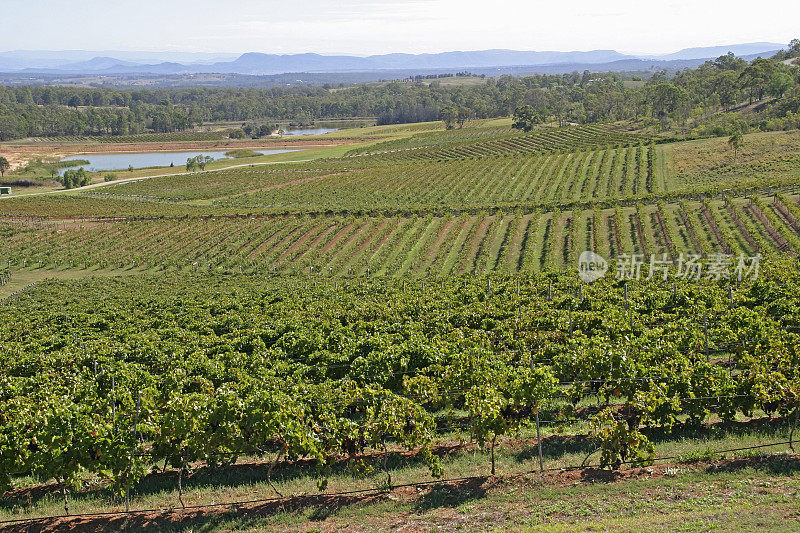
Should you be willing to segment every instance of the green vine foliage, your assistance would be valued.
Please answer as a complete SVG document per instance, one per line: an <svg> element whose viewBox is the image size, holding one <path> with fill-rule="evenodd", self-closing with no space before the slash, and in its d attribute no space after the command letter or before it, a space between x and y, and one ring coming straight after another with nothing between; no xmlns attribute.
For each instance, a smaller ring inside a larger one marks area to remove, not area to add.
<svg viewBox="0 0 800 533"><path fill-rule="evenodd" d="M601 466L610 466L618 469L624 462L636 466L646 466L652 464L655 454L654 445L636 427L632 428L628 421L622 420L617 420L611 408L606 408L592 417L591 424L594 437L599 441L601 454L600 459Z"/></svg>
<svg viewBox="0 0 800 533"><path fill-rule="evenodd" d="M4 327L0 331L0 485L7 489L19 474L55 479L70 491L97 479L108 480L120 497L156 467L171 466L184 472L198 464L222 466L245 456L268 457L273 466L282 461L309 460L322 488L335 465L344 460L358 477L374 473L378 454L396 449L418 453L435 477L443 474L443 464L433 451L440 425L464 428L472 441L492 453L497 443L534 424L537 413L556 420L582 416L583 406L599 404L601 413L592 419L590 436L600 444L603 465L644 464L653 457L644 429L706 422L712 414L726 420L761 412L795 421L798 414L800 278L792 259L766 259L758 281L705 280L673 283L629 281L627 290L612 274L580 290L570 274L499 275L427 281L373 278L335 284L302 277L197 274L44 282L0 308Z"/></svg>

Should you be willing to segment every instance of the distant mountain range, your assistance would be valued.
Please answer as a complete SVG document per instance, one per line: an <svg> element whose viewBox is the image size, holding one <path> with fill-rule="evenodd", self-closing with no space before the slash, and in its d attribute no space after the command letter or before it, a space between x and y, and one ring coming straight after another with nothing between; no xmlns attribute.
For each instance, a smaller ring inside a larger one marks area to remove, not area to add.
<svg viewBox="0 0 800 533"><path fill-rule="evenodd" d="M555 51L521 51L507 50L459 51L429 54L409 54L397 53L364 57L341 55L323 55L312 53L281 55L250 52L240 55L220 54L136 52L46 51L16 51L0 53L0 72L60 75L124 75L141 74L176 75L210 73L252 75L271 75L287 73L323 73L390 71L449 71L455 69L483 69L517 67L528 67L528 71L570 71L580 67L603 66L603 69L623 70L657 68L659 64L669 70L672 62L688 62L687 67L698 61L717 57L730 51L739 56L770 55L781 49L783 45L776 43L748 43L733 45L686 49L666 55L638 55L624 54L611 50L559 52Z"/></svg>

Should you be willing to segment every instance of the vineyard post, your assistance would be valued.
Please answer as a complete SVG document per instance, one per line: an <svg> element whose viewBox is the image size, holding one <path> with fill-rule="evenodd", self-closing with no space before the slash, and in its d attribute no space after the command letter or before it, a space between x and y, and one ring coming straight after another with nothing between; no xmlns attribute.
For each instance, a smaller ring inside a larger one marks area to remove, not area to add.
<svg viewBox="0 0 800 533"><path fill-rule="evenodd" d="M116 422L115 405L116 401L115 398L115 379L113 375L111 377L112 406L112 419L115 432L116 430Z"/></svg>
<svg viewBox="0 0 800 533"><path fill-rule="evenodd" d="M535 411L535 416L537 435L538 453L540 469L540 472L543 473L543 463L542 442L540 428L540 423L539 412L538 405Z"/></svg>
<svg viewBox="0 0 800 533"><path fill-rule="evenodd" d="M182 480L184 472L186 466L186 462L184 459L183 450L180 456L181 462L181 466L179 471L178 480L178 492L179 500L181 507L185 509L185 505L183 499Z"/></svg>
<svg viewBox="0 0 800 533"><path fill-rule="evenodd" d="M141 402L141 392L137 392L136 409L136 413L135 413L133 433L134 433L134 440L138 442L139 438L138 433L138 425L140 412Z"/></svg>
<svg viewBox="0 0 800 533"><path fill-rule="evenodd" d="M550 280L548 284L548 298L547 296L548 301L552 301L552 280Z"/></svg>
<svg viewBox="0 0 800 533"><path fill-rule="evenodd" d="M709 353L708 334L708 324L707 315L704 315L704 340L705 350L707 361L707 363L710 359Z"/></svg>
<svg viewBox="0 0 800 533"><path fill-rule="evenodd" d="M491 456L491 475L494 476L496 475L495 460L495 447L497 438L497 434L493 433L490 450Z"/></svg>

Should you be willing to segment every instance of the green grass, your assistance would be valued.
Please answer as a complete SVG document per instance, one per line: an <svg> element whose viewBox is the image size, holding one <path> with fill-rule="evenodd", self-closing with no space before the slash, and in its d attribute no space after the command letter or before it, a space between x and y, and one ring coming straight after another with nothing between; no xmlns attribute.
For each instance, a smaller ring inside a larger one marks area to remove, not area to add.
<svg viewBox="0 0 800 533"><path fill-rule="evenodd" d="M745 135L743 145L736 156L727 143L727 138L716 138L682 142L660 146L665 158L664 167L668 180L680 187L690 186L700 184L704 185L733 186L744 178L753 178L764 184L786 180L797 180L800 176L800 132L796 131L757 133Z"/></svg>
<svg viewBox="0 0 800 533"><path fill-rule="evenodd" d="M749 516L746 523L784 525L800 511L795 495L800 489L800 462L795 458L738 452L718 455L706 451L744 447L786 439L786 426L768 425L745 430L724 425L705 430L679 430L672 435L655 436L657 456L694 455L698 458L665 469L639 470L632 480L609 482L605 473L562 478L560 473L548 473L544 483L538 481L538 456L534 442L499 445L496 454L498 475L532 472L524 477L489 480L488 452L469 448L451 453L444 458L445 478L477 477L457 490L443 486L399 491L392 499L384 497L365 502L355 498L332 506L312 499L284 510L267 505L261 512L243 514L235 511L202 520L206 531L226 530L244 523L253 528L308 527L312 524L335 528L367 523L388 527L392 523L387 508L403 514L404 521L451 528L456 522L469 531L487 528L529 528L633 528L651 522L664 530L684 530L687 517L700 531L708 520L719 523L750 509L762 509L763 513ZM275 497L275 493L265 480L266 463L243 459L241 464L216 470L200 468L184 481L184 501L187 506ZM547 469L579 464L593 447L587 441L563 439L582 426L556 433L544 425L544 462ZM132 492L131 509L169 508L179 506L174 471L148 477ZM63 501L58 493L43 491L29 500L24 496L0 499L0 519L63 515ZM272 477L276 488L285 495L320 494L311 465L279 465ZM335 466L326 493L383 487L386 476L379 461L367 461L375 471L363 478L353 476L349 468ZM74 514L123 510L124 506L102 487L70 495L70 511ZM425 466L414 459L397 457L388 462L394 485L432 480ZM457 443L467 435L454 433L441 436L442 443ZM18 487L36 486L40 481L24 477L17 480ZM726 459L735 461L722 469L715 468L715 460ZM520 437L531 440L535 430L527 429ZM490 509L505 509L500 515L485 516ZM174 526L175 530L192 527L191 517L186 524ZM766 449L767 454L783 450L779 447Z"/></svg>

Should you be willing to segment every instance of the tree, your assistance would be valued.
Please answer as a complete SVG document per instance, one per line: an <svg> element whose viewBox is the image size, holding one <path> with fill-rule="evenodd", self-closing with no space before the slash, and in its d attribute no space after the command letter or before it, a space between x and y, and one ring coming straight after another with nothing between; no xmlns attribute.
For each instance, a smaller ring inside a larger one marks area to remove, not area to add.
<svg viewBox="0 0 800 533"><path fill-rule="evenodd" d="M463 127L466 121L470 120L475 116L472 110L466 107L458 107L457 120L460 128L464 128Z"/></svg>
<svg viewBox="0 0 800 533"><path fill-rule="evenodd" d="M732 136L729 138L728 143L730 147L734 149L734 161L736 161L738 150L744 142L743 135L740 128L739 130L738 126L733 132Z"/></svg>
<svg viewBox="0 0 800 533"><path fill-rule="evenodd" d="M0 156L0 175L4 176L5 172L10 169L10 165L8 161L5 157Z"/></svg>
<svg viewBox="0 0 800 533"><path fill-rule="evenodd" d="M738 78L735 71L727 70L715 78L713 88L719 99L719 102L725 112L732 106L739 102L740 90L738 82Z"/></svg>
<svg viewBox="0 0 800 533"><path fill-rule="evenodd" d="M447 106L441 109L440 116L441 120L444 122L446 129L453 129L456 122L457 122L459 117L459 113L458 109L452 106Z"/></svg>
<svg viewBox="0 0 800 533"><path fill-rule="evenodd" d="M743 70L747 65L746 61L740 58L736 58L732 51L727 54L719 57L712 62L715 67L721 70Z"/></svg>
<svg viewBox="0 0 800 533"><path fill-rule="evenodd" d="M767 93L777 98L782 98L785 92L791 88L793 84L793 80L791 76L784 72L775 72L772 76L769 85L767 89Z"/></svg>
<svg viewBox="0 0 800 533"><path fill-rule="evenodd" d="M537 125L543 123L546 119L546 111L541 108L537 109L530 105L524 105L516 108L513 115L514 123L513 121L512 127L516 129L520 129L526 132L530 132Z"/></svg>
<svg viewBox="0 0 800 533"><path fill-rule="evenodd" d="M689 99L687 91L683 88L672 83L662 82L647 87L647 98L648 102L651 107L653 116L664 122L668 117L677 115L684 111Z"/></svg>
<svg viewBox="0 0 800 533"><path fill-rule="evenodd" d="M192 171L197 169L204 170L207 164L214 160L214 158L210 156L206 156L201 154L193 158L187 158L186 169L188 171Z"/></svg>
<svg viewBox="0 0 800 533"><path fill-rule="evenodd" d="M744 70L740 76L739 80L743 87L749 90L750 96L750 104L752 104L754 96L758 100L762 100L772 77L776 70L776 64L769 60L761 58L757 58Z"/></svg>
<svg viewBox="0 0 800 533"><path fill-rule="evenodd" d="M66 171L59 181L63 184L66 189L69 189L81 187L88 185L91 181L90 175L81 167L77 170L73 169Z"/></svg>
<svg viewBox="0 0 800 533"><path fill-rule="evenodd" d="M274 132L279 130L279 124L270 125L264 124L258 130L257 137L271 136Z"/></svg>

